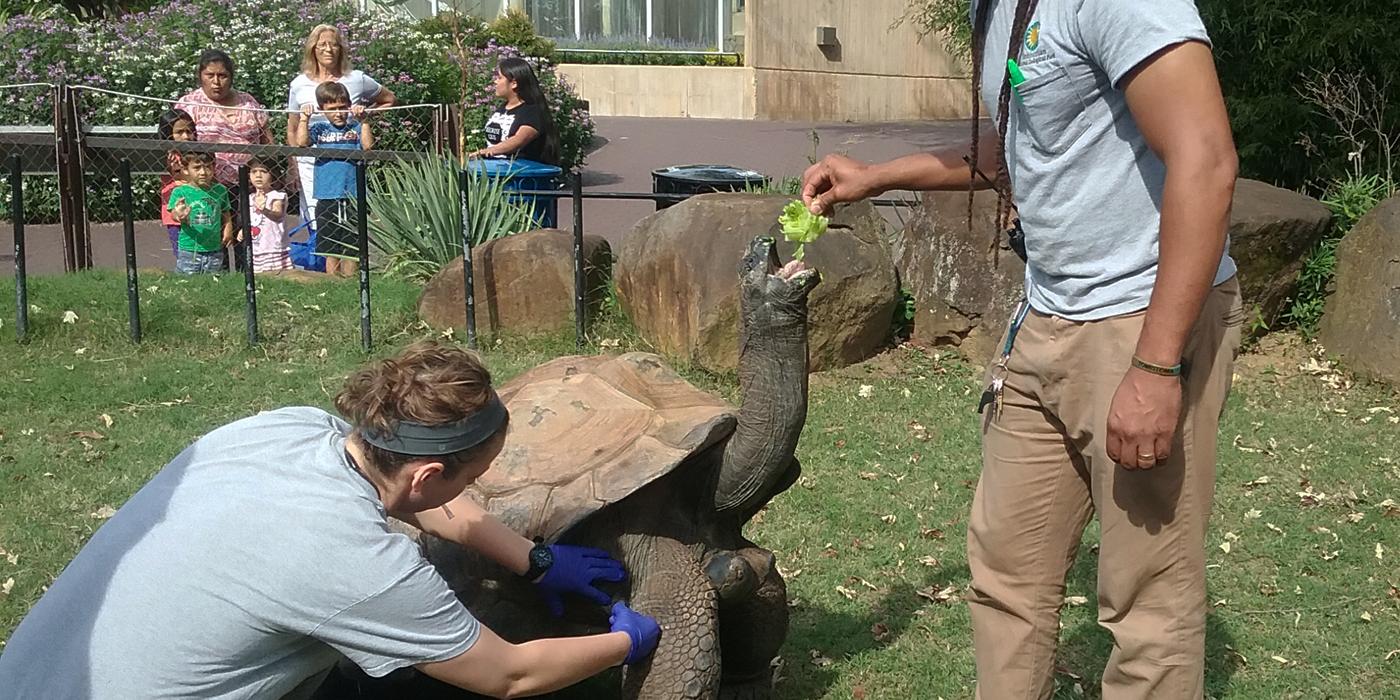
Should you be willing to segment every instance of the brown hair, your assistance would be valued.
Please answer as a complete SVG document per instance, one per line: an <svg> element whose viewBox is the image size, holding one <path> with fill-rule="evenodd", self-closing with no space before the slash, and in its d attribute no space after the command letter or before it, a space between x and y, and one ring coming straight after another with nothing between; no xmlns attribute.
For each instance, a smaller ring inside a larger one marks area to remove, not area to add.
<svg viewBox="0 0 1400 700"><path fill-rule="evenodd" d="M317 106L322 107L328 103L335 101L342 101L348 104L350 103L350 96L348 90L343 84L333 81L328 81L319 84L316 88L314 94L317 101Z"/></svg>
<svg viewBox="0 0 1400 700"><path fill-rule="evenodd" d="M401 421L411 421L427 425L441 425L462 420L484 407L493 395L490 373L475 355L458 347L431 341L422 341L409 346L395 356L376 361L352 373L335 399L336 410L359 431L367 429L383 433L393 432ZM391 475L408 462L422 458L389 451L361 441L362 445L374 467L384 474ZM481 445L444 457L443 462L448 474L472 459Z"/></svg>
<svg viewBox="0 0 1400 700"><path fill-rule="evenodd" d="M327 32L333 33L339 49L339 63L337 67L339 76L345 76L351 71L350 52L347 40L338 27L328 24L320 24L313 27L304 43L301 65L301 72L313 79L316 75L318 63L315 56L316 45L321 34Z"/></svg>
<svg viewBox="0 0 1400 700"><path fill-rule="evenodd" d="M185 165L196 161L197 162L211 165L216 161L213 153L198 151L185 152L181 152L177 150L182 158Z"/></svg>
<svg viewBox="0 0 1400 700"><path fill-rule="evenodd" d="M979 0L975 8L972 42L972 134L968 204L968 231L973 229L973 208L976 183L979 177L977 167L979 152L983 65L987 46L992 0ZM1009 119L1011 88L1009 71L1005 71L998 98L997 123L997 171L992 183L998 197L991 250L995 254L999 251L1002 232L1008 227L1012 204L1010 188L1010 172L1005 152L1005 148ZM1017 0L1006 56L1009 61L1019 59L1024 35L1038 5L1038 0Z"/></svg>

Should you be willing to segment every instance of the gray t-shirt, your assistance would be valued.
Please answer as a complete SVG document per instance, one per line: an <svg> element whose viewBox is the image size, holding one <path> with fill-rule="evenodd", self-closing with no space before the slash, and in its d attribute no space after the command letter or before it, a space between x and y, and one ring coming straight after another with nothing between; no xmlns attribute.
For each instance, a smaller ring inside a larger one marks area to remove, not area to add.
<svg viewBox="0 0 1400 700"><path fill-rule="evenodd" d="M468 650L478 637L480 627L407 536L391 532L375 489L346 462L344 447L348 424L319 409L300 407L262 413L215 430L182 452L103 525L24 619L0 655L0 697L26 699L279 698L331 667L343 655L374 677L409 665L450 659Z"/></svg>
<svg viewBox="0 0 1400 700"><path fill-rule="evenodd" d="M1041 0L1024 36L1018 64L1026 79L1012 96L1007 139L1007 153L1016 202L1025 232L1028 260L1026 283L1028 297L1036 310L1074 320L1093 320L1142 310L1147 306L1156 278L1165 165L1149 148L1128 107L1120 81L1140 63L1162 49L1184 41L1210 41L1192 0ZM1007 49L1016 2L1012 0L987 0L994 3L983 64L982 98L995 120L1002 82L1007 73ZM1218 285L1236 272L1227 247L1214 278Z"/></svg>

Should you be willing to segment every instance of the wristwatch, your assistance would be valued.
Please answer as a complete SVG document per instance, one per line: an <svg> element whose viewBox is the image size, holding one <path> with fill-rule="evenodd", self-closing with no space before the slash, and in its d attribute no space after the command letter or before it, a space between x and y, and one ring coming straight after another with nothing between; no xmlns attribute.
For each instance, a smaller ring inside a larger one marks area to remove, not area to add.
<svg viewBox="0 0 1400 700"><path fill-rule="evenodd" d="M534 582L546 573L553 563L553 554L549 547L537 538L536 543L531 549L528 556L529 568L522 576L528 581Z"/></svg>

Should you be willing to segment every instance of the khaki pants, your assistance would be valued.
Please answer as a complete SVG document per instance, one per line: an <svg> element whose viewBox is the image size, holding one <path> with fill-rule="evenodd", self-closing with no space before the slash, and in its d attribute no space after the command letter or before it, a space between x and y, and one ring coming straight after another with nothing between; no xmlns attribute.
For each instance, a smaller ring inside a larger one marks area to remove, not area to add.
<svg viewBox="0 0 1400 700"><path fill-rule="evenodd" d="M1091 512L1097 512L1102 528L1097 582L1099 623L1113 634L1114 646L1103 677L1103 698L1197 699L1203 697L1205 616L1205 534L1213 500L1218 422L1229 389L1243 321L1238 282L1233 278L1211 290L1186 347L1183 408L1170 459L1149 470L1128 471L1106 457L1106 425L1111 399L1128 368L1143 323L1143 312L1091 322L1077 322L1030 312L1019 332L1009 364L1001 416L984 424L983 468L969 520L968 553L972 577L970 600L980 700L1051 698L1059 619L1067 575Z"/></svg>

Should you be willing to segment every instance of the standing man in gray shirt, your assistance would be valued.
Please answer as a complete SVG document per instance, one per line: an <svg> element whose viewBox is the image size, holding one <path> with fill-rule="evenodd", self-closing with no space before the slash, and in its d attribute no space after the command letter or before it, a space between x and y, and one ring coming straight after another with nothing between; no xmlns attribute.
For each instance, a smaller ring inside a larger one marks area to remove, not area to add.
<svg viewBox="0 0 1400 700"><path fill-rule="evenodd" d="M1189 699L1203 697L1205 618L1205 535L1212 505L1218 423L1229 387L1243 319L1234 264L1227 251L1228 214L1236 175L1236 154L1206 32L1191 0L983 0L974 3L974 117L988 95L993 129L975 121L972 148L914 155L875 165L830 155L804 174L803 197L815 212L894 189L943 190L987 186L962 158L1012 190L1024 233L1027 301L1014 317L989 371L983 413L983 468L969 522L970 597L980 699L1050 698L1064 581L1088 519L1096 510L1101 523L1098 583L1099 620L1113 635L1114 647L1103 677L1103 698Z"/></svg>
<svg viewBox="0 0 1400 700"><path fill-rule="evenodd" d="M600 550L530 542L485 513L463 490L486 470L503 447L509 417L480 361L459 348L424 342L353 373L335 404L348 423L317 408L289 408L266 412L214 430L177 456L103 525L19 625L0 656L0 698L31 700L233 699L306 697L343 656L376 678L409 665L455 686L497 697L535 696L576 682L612 666L641 661L654 650L660 630L652 619L614 603L610 633L509 644L477 622L407 536L390 531L388 517L400 518L434 535L472 547L536 583L552 607L561 593L580 594L601 605L610 601L594 582L624 580L623 567Z"/></svg>

